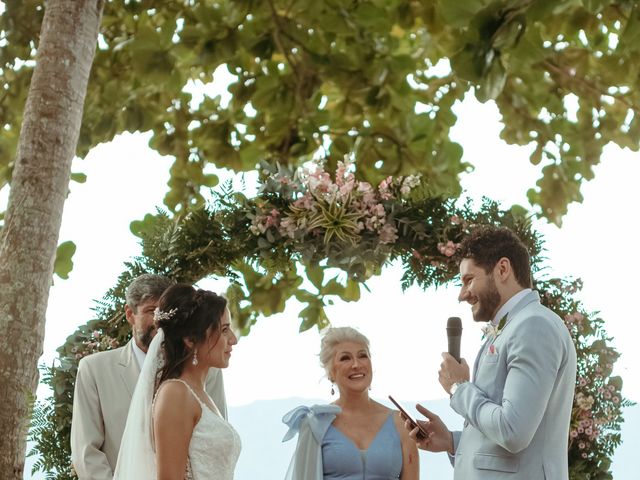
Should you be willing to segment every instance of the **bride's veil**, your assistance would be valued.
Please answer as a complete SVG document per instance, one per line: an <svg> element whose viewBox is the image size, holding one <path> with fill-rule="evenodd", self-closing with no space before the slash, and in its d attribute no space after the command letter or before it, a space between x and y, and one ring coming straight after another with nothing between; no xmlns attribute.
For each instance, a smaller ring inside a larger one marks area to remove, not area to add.
<svg viewBox="0 0 640 480"><path fill-rule="evenodd" d="M164 363L162 348L164 337L163 330L158 328L158 332L151 343L132 398L127 418L126 425L120 446L118 458L114 475L114 480L155 480L157 475L154 450L152 410L157 373Z"/></svg>

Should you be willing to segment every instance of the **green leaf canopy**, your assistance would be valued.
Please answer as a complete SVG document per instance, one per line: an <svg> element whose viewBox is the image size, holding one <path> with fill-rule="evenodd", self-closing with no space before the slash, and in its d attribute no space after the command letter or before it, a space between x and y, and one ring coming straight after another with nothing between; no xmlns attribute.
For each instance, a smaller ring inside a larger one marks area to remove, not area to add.
<svg viewBox="0 0 640 480"><path fill-rule="evenodd" d="M346 153L353 153L360 177L375 184L388 175L427 174L441 193L459 194L459 174L469 168L460 146L449 137L457 120L454 105L470 91L481 101L495 100L503 121L501 136L507 143L531 146L531 162L543 164L542 176L529 191L529 199L540 214L559 224L570 202L581 201L580 184L592 178L605 144L612 143L635 150L639 149L640 6L629 0L490 1L486 0L366 0L348 3L341 0L238 0L171 2L113 0L107 3L87 100L78 154L84 157L92 147L126 131L152 131L151 148L175 158L165 202L173 212L203 205L200 187L216 185L217 178L206 170L209 164L241 171L255 169L259 160L297 166L316 155L334 164ZM0 80L4 93L0 98L0 187L9 183L22 111L31 74L43 5L41 0L8 0L0 17L1 46ZM229 78L230 100L207 96L201 100L191 93L214 79Z"/></svg>

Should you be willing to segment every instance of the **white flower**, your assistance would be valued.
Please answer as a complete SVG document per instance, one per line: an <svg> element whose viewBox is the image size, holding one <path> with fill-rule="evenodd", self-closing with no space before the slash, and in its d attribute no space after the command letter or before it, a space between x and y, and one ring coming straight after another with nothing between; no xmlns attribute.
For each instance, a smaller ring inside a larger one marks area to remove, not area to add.
<svg viewBox="0 0 640 480"><path fill-rule="evenodd" d="M484 334L484 336L486 336L494 338L498 337L501 332L496 326L490 323L482 327L482 330Z"/></svg>
<svg viewBox="0 0 640 480"><path fill-rule="evenodd" d="M491 322L486 325L482 327L484 334L483 339L486 335L494 339L498 337L502 331L506 323L507 319L507 314L505 314L500 320L497 324L497 326Z"/></svg>
<svg viewBox="0 0 640 480"><path fill-rule="evenodd" d="M401 185L400 190L402 197L407 197L411 190L420 184L420 175L411 175L404 178Z"/></svg>

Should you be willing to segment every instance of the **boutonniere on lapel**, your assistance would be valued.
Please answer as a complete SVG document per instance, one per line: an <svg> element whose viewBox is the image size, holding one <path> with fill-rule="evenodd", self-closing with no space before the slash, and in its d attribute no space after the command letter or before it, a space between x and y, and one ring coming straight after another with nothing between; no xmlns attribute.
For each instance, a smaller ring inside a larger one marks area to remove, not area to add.
<svg viewBox="0 0 640 480"><path fill-rule="evenodd" d="M506 323L507 318L507 314L505 314L498 323L497 327L491 323L490 323L482 327L483 335L482 339L485 339L485 337L489 337L489 339L494 340L500 335Z"/></svg>

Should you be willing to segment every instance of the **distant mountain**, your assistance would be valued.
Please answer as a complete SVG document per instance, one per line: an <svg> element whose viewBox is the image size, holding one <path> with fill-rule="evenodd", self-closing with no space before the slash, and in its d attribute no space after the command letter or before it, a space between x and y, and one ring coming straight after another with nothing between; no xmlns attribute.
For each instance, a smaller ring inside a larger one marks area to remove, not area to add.
<svg viewBox="0 0 640 480"><path fill-rule="evenodd" d="M229 411L230 421L238 431L242 440L243 446L236 471L235 480L283 480L295 447L295 438L285 444L280 441L286 432L286 426L280 421L284 414L299 405L310 405L323 402L319 400L290 398L279 400L258 401L248 405L239 407L230 407ZM636 460L640 447L640 406L636 405L625 409L625 421L622 427L622 445L617 449L613 459L612 471L614 480L638 480ZM446 455L420 452L421 479L451 480L454 475ZM444 400L419 402L440 416L450 428L461 428L460 418L449 408L448 401ZM24 480L40 480L46 478L40 473L32 476L30 472L35 458L27 458ZM412 407L417 402L411 401L400 401L410 413L415 411Z"/></svg>

